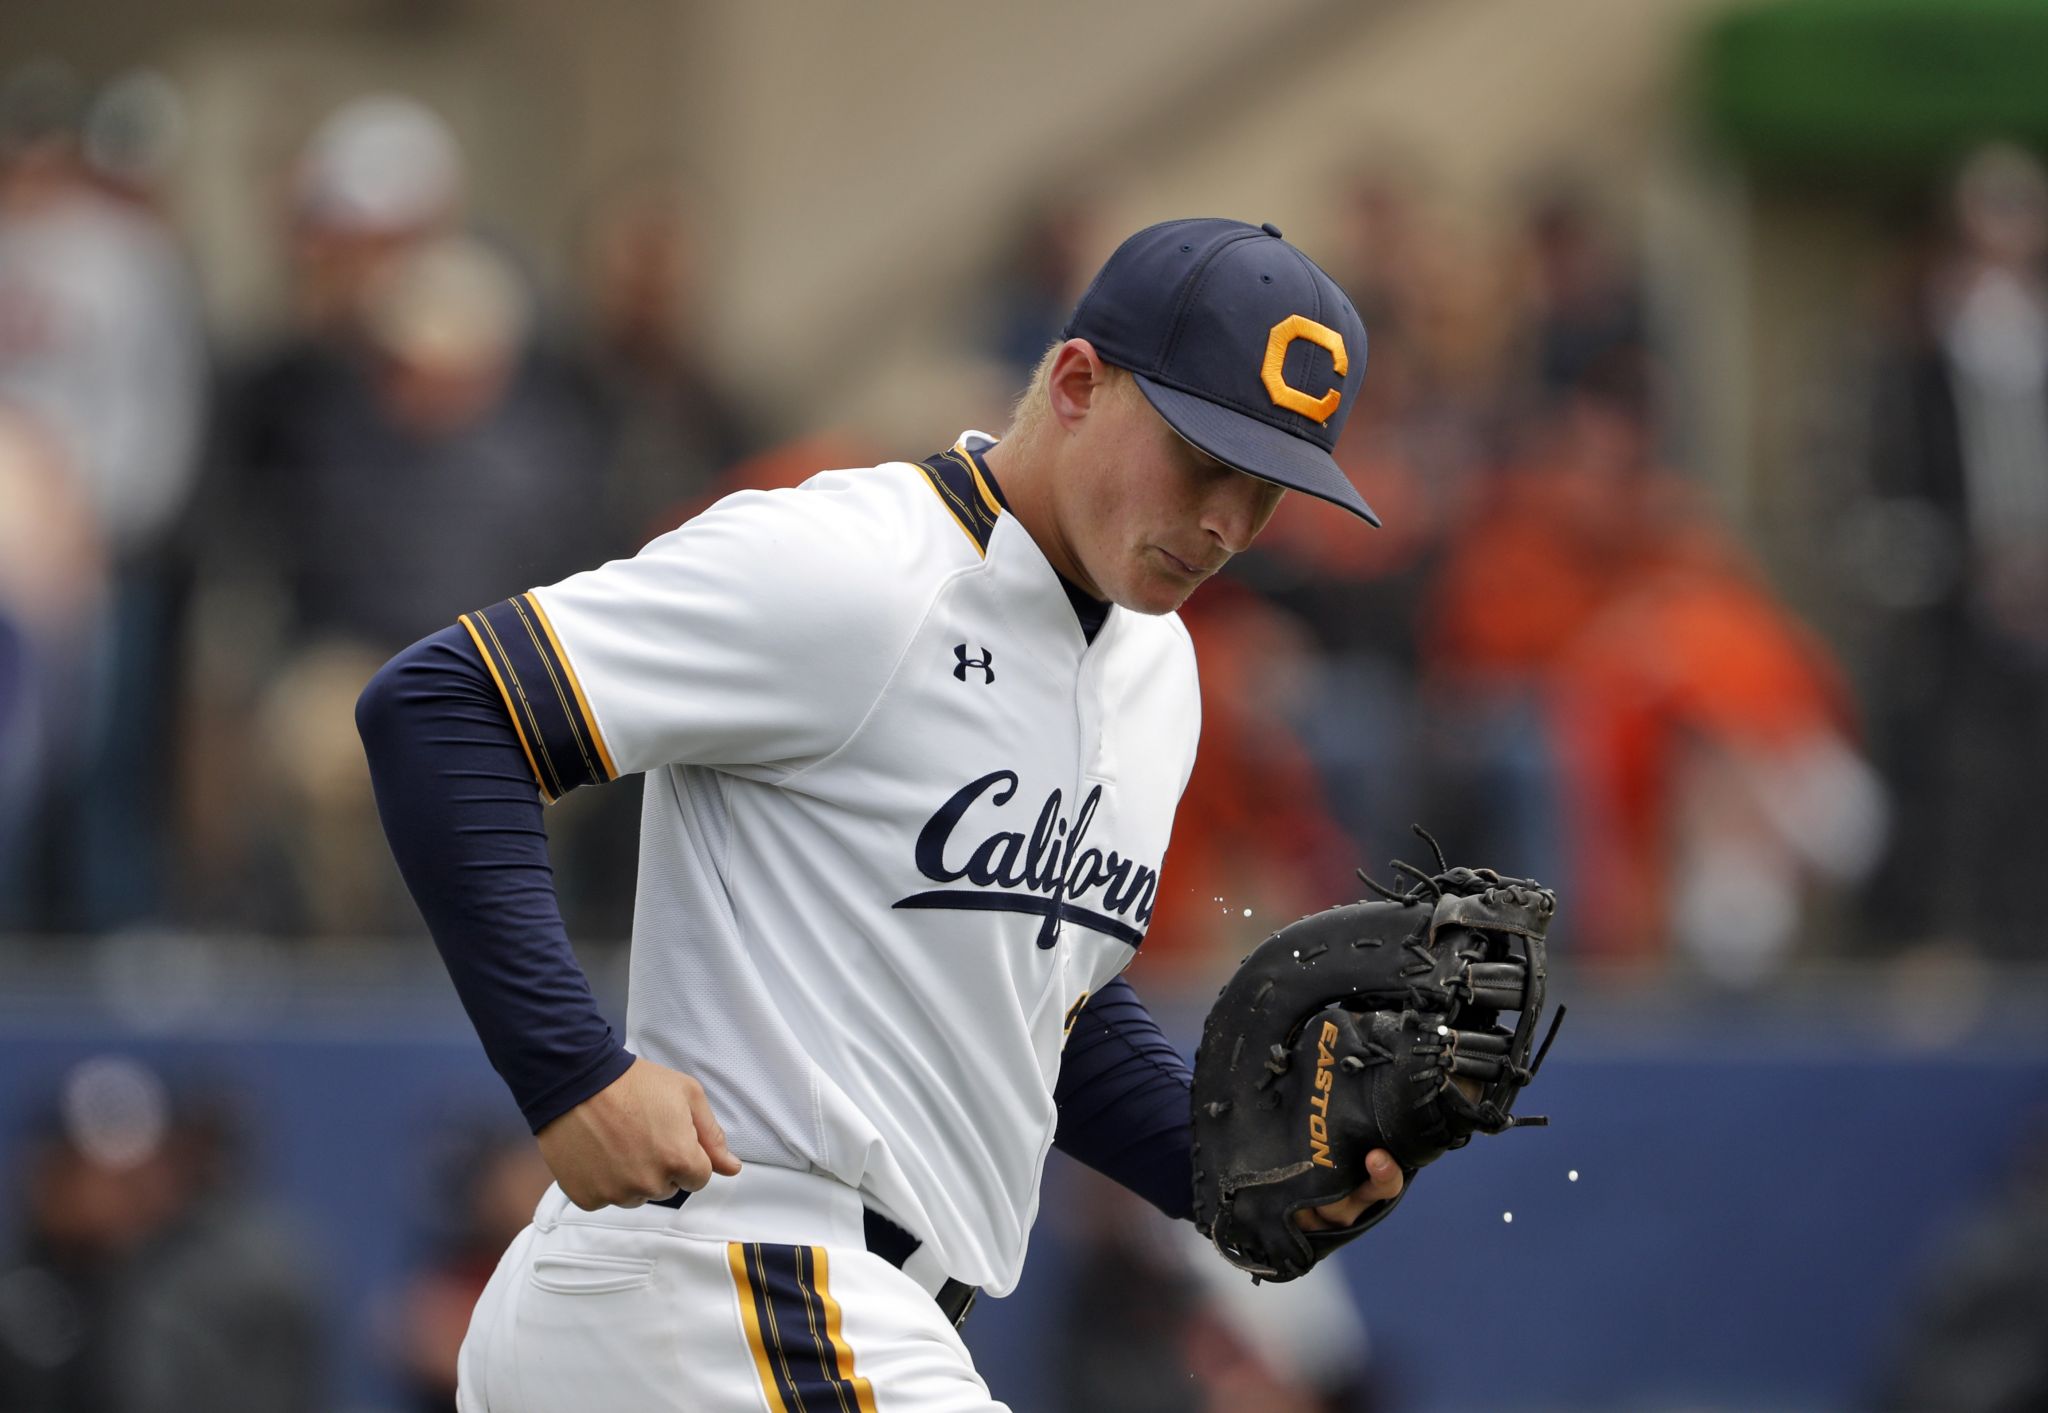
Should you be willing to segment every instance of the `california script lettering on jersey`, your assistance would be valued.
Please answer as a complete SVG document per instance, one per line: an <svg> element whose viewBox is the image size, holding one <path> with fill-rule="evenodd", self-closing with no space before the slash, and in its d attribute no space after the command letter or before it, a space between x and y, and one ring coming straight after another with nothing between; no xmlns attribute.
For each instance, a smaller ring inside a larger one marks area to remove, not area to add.
<svg viewBox="0 0 2048 1413"><path fill-rule="evenodd" d="M1093 786L1070 821L1062 812L1063 792L1056 788L1047 795L1029 835L1001 830L987 834L958 868L947 865L952 838L965 817L981 801L996 809L1009 805L1020 783L1015 771L995 770L967 784L936 811L917 837L916 860L920 873L937 883L968 881L981 891L929 890L898 900L894 907L1010 911L1041 915L1037 946L1052 948L1063 922L1073 922L1137 947L1153 911L1158 877L1157 865L1140 865L1112 850L1084 846L1104 793L1101 784ZM1086 898L1099 886L1101 911L1084 906ZM1122 921L1128 914L1137 926Z"/></svg>

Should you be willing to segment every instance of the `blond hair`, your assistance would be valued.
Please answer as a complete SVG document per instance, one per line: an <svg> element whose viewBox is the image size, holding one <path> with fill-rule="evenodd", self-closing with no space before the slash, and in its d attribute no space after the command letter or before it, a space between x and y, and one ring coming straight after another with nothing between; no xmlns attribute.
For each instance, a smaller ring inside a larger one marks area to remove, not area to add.
<svg viewBox="0 0 2048 1413"><path fill-rule="evenodd" d="M1049 413L1049 388L1053 367L1065 340L1059 340L1050 345L1038 361L1025 388L1013 404L1010 423L1004 439L1014 444L1027 444L1038 435ZM1135 394L1136 381L1128 371L1115 365L1105 363L1104 391L1107 395L1120 397Z"/></svg>

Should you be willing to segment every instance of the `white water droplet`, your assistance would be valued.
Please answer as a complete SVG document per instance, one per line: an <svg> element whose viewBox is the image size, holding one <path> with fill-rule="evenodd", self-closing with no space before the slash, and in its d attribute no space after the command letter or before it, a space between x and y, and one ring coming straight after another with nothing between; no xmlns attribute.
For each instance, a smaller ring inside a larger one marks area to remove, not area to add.
<svg viewBox="0 0 2048 1413"><path fill-rule="evenodd" d="M1512 1224L1513 1216L1512 1212L1503 1212L1503 1222Z"/></svg>
<svg viewBox="0 0 2048 1413"><path fill-rule="evenodd" d="M1297 949L1292 952L1292 958L1299 959L1301 955L1300 951Z"/></svg>
<svg viewBox="0 0 2048 1413"><path fill-rule="evenodd" d="M1243 915L1245 918L1249 918L1253 916L1253 910L1248 908L1243 910Z"/></svg>
<svg viewBox="0 0 2048 1413"><path fill-rule="evenodd" d="M1575 1182L1579 1180L1579 1171L1575 1169L1568 1172L1568 1181Z"/></svg>
<svg viewBox="0 0 2048 1413"><path fill-rule="evenodd" d="M1450 1033L1447 1025L1440 1024L1437 1028L1437 1034L1441 1037L1447 1037Z"/></svg>

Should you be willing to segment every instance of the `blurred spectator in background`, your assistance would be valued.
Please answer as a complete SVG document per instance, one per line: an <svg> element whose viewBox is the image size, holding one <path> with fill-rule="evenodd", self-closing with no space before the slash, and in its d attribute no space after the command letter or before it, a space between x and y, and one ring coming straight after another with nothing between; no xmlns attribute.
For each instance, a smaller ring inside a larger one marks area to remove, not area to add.
<svg viewBox="0 0 2048 1413"><path fill-rule="evenodd" d="M1485 227L1443 213L1418 210L1404 279L1384 289L1390 308L1384 323L1400 343L1403 386L1389 395L1399 398L1396 424L1402 461L1413 467L1439 504L1456 504L1468 491L1470 482L1496 467L1510 444L1515 416L1526 408L1517 359L1519 298L1514 269ZM1370 369L1378 375L1379 337L1368 324Z"/></svg>
<svg viewBox="0 0 2048 1413"><path fill-rule="evenodd" d="M1197 1299L1196 1281L1186 1266L1174 1225L1130 1193L1093 1174L1076 1174L1073 1202L1061 1210L1060 1219L1072 1224L1076 1251L1056 1328L1052 1331L1055 1404L1060 1413L1195 1413L1201 1398L1187 1367L1185 1341Z"/></svg>
<svg viewBox="0 0 2048 1413"><path fill-rule="evenodd" d="M101 613L73 629L83 670L65 708L78 733L50 783L35 830L38 845L22 925L54 931L103 930L148 919L158 909L160 834L168 760L159 747L171 723L176 664L170 656L183 577L175 536L196 477L209 375L193 280L155 198L177 109L163 81L133 75L92 96L61 66L41 62L0 80L0 397L34 414L59 448L57 461L91 506L111 579Z"/></svg>
<svg viewBox="0 0 2048 1413"><path fill-rule="evenodd" d="M50 1413L311 1413L324 1407L324 1343L310 1260L298 1240L235 1180L243 1165L224 1106L178 1106L156 1073L130 1059L106 1056L82 1063L65 1078L53 1108L24 1145L24 1218L17 1259L0 1273L0 1407Z"/></svg>
<svg viewBox="0 0 2048 1413"><path fill-rule="evenodd" d="M29 930L46 922L38 870L46 858L39 832L49 797L82 773L80 758L93 744L79 726L90 674L89 645L103 613L107 586L104 543L96 510L67 458L66 448L37 416L0 400L0 930Z"/></svg>
<svg viewBox="0 0 2048 1413"><path fill-rule="evenodd" d="M251 371L238 397L232 449L243 555L264 563L287 597L281 648L287 656L314 641L340 639L378 651L405 644L519 581L581 562L593 548L601 461L589 411L535 336L533 298L521 273L496 248L461 233L461 157L441 120L411 101L382 95L346 104L315 131L298 172L294 229L301 326Z"/></svg>
<svg viewBox="0 0 2048 1413"><path fill-rule="evenodd" d="M1102 261L1094 247L1094 203L1085 197L1068 194L1041 199L1037 209L1023 220L1009 249L1001 256L998 271L987 293L991 307L985 316L986 350L1011 372L1010 386L1021 386L1049 347L1059 341L1066 318L1083 291L1083 284Z"/></svg>
<svg viewBox="0 0 2048 1413"><path fill-rule="evenodd" d="M1196 652L1203 697L1202 748L1185 790L1164 863L1152 923L1142 957L1143 975L1158 982L1170 971L1205 978L1230 965L1279 922L1316 910L1354 884L1355 847L1328 811L1315 764L1287 723L1301 714L1298 697L1308 683L1312 644L1299 624L1285 612L1226 579L1181 612Z"/></svg>
<svg viewBox="0 0 2048 1413"><path fill-rule="evenodd" d="M157 1076L130 1061L97 1060L70 1075L51 1111L36 1124L21 1147L22 1228L15 1260L0 1278L0 1407L75 1410L120 1408L129 1401L124 1367L124 1280L145 1245L169 1226L176 1204L168 1143L168 1099Z"/></svg>
<svg viewBox="0 0 2048 1413"><path fill-rule="evenodd" d="M1053 1367L1060 1371L1053 1385L1058 1413L1197 1413L1201 1398L1188 1369L1186 1339L1199 1295L1174 1227L1144 1202L1093 1173L1076 1173L1072 1200L1058 1212L1076 1248L1053 1337Z"/></svg>
<svg viewBox="0 0 2048 1413"><path fill-rule="evenodd" d="M1891 1348L1875 1407L1903 1413L1939 1408L1945 1413L2026 1413L2048 1407L2048 1128L2037 1118L2023 1140L2019 1161L2000 1186L1945 1237Z"/></svg>
<svg viewBox="0 0 2048 1413"><path fill-rule="evenodd" d="M1704 969L1729 981L1753 981L1775 969L1801 937L1811 883L1843 888L1869 873L1885 834L1884 790L1857 747L1847 695L1829 656L1770 593L1691 487L1656 465L1648 416L1647 372L1639 354L1601 364L1556 402L1523 460L1478 490L1433 581L1422 627L1433 759L1461 774L1439 773L1440 798L1507 871L1563 881L1574 901L1570 943L1583 956L1643 962L1681 942Z"/></svg>
<svg viewBox="0 0 2048 1413"><path fill-rule="evenodd" d="M292 864L288 790L272 781L270 752L249 756L272 680L320 628L303 624L295 596L306 589L300 556L321 552L306 540L317 466L325 466L331 494L345 493L351 471L382 472L382 467L339 465L339 444L378 420L369 379L375 358L368 328L371 287L403 257L453 230L463 215L463 161L452 133L436 114L407 97L369 94L341 106L317 127L300 152L287 182L284 236L291 275L289 325L281 337L243 369L233 372L217 462L206 497L203 586L190 667L191 722L183 768L186 909L214 924L294 931L310 926L324 906L304 900ZM355 648L343 645L327 656L335 679L353 675ZM378 510L376 482L366 481L351 523ZM324 761L329 775L345 776L349 767L330 750L301 764ZM402 575L403 566L363 564L357 572ZM358 889L367 860L340 887Z"/></svg>
<svg viewBox="0 0 2048 1413"><path fill-rule="evenodd" d="M1350 180L1336 210L1337 235L1327 267L1353 301L1367 329L1371 356L1377 359L1383 333L1397 330L1401 293L1420 266L1431 223L1418 181L1406 161L1382 157L1375 163L1361 168Z"/></svg>
<svg viewBox="0 0 2048 1413"><path fill-rule="evenodd" d="M1442 831L1516 875L1564 880L1567 874L1561 769L1545 697L1555 665L1623 583L1641 504L1653 491L1645 424L1634 386L1610 396L1588 389L1560 400L1541 435L1526 434L1521 458L1470 489L1453 518L1458 528L1432 572L1418 618L1427 720L1423 735L1431 767L1430 808ZM1574 929L1587 919L1575 909Z"/></svg>
<svg viewBox="0 0 2048 1413"><path fill-rule="evenodd" d="M410 1413L451 1413L455 1406L457 1358L476 1303L507 1245L533 1219L536 1205L552 1179L530 1135L516 1132L485 1137L459 1147L460 1161L450 1169L451 1201L440 1216L445 1228L437 1237L438 1251L402 1293L387 1334Z"/></svg>
<svg viewBox="0 0 2048 1413"><path fill-rule="evenodd" d="M1171 1222L1123 1190L1090 1175L1080 1178L1068 1214L1078 1246L1056 1332L1057 1408L1063 1413L1366 1413L1385 1406L1385 1390L1372 1374L1366 1324L1337 1264L1331 1263L1295 1282L1260 1285L1224 1262L1189 1224Z"/></svg>
<svg viewBox="0 0 2048 1413"><path fill-rule="evenodd" d="M273 356L281 371L294 357L341 354L363 319L366 288L395 257L462 225L466 199L464 159L454 133L432 109L400 94L369 94L349 101L322 120L301 151L290 180L288 241L293 269L292 316L297 334Z"/></svg>
<svg viewBox="0 0 2048 1413"><path fill-rule="evenodd" d="M302 326L248 375L237 398L216 563L229 584L214 596L202 710L212 722L189 772L202 792L198 836L216 846L214 912L271 930L344 935L412 930L418 923L380 843L360 755L349 744L352 699L380 660L466 611L591 562L602 543L604 440L582 382L535 338L533 297L521 275L496 248L458 231L461 159L445 124L412 101L383 95L345 104L310 139L294 190Z"/></svg>
<svg viewBox="0 0 2048 1413"><path fill-rule="evenodd" d="M1641 356L1647 347L1643 298L1636 272L1617 250L1611 233L1580 186L1564 179L1551 179L1530 202L1522 251L1522 280L1526 301L1522 338L1534 394L1540 404L1573 389L1604 366Z"/></svg>
<svg viewBox="0 0 2048 1413"><path fill-rule="evenodd" d="M450 234L395 257L362 287L359 348L326 384L254 406L246 485L264 518L265 547L278 563L290 607L287 649L334 638L378 651L404 645L537 573L562 573L591 555L601 483L599 446L589 412L560 370L531 345L532 299L511 262L482 241Z"/></svg>
<svg viewBox="0 0 2048 1413"><path fill-rule="evenodd" d="M1914 292L1914 303L1876 384L1871 488L1877 501L1862 517L1876 535L1872 597L1885 625L1872 669L1870 700L1883 766L1901 794L1900 828L1872 910L1882 929L1902 941L1925 941L1944 933L1999 956L2039 958L2042 946L2023 890L2011 886L2048 856L2048 816L2036 800L2036 783L2048 775L2048 262L2048 176L2033 155L1996 145L1973 155L1954 182L1950 233Z"/></svg>
<svg viewBox="0 0 2048 1413"><path fill-rule="evenodd" d="M722 383L697 334L698 263L688 205L674 182L656 179L626 183L598 203L589 220L583 248L588 306L586 356L612 456L606 476L603 551L608 555L627 555L680 522L676 508L701 496L717 474L754 450L755 442L741 408Z"/></svg>
<svg viewBox="0 0 2048 1413"><path fill-rule="evenodd" d="M1207 1243L1181 1233L1191 1278L1201 1292L1184 1339L1184 1358L1200 1396L1195 1407L1206 1413L1234 1413L1255 1408L1263 1413L1372 1413L1388 1404L1362 1314L1335 1264L1283 1285L1257 1284L1217 1259Z"/></svg>
<svg viewBox="0 0 2048 1413"><path fill-rule="evenodd" d="M175 1093L165 1145L174 1211L121 1284L134 1309L133 1348L123 1359L132 1369L137 1407L159 1413L205 1408L211 1413L307 1413L324 1408L331 1313L325 1308L319 1264L293 1222L256 1193L241 1113L225 1092Z"/></svg>
<svg viewBox="0 0 2048 1413"><path fill-rule="evenodd" d="M1563 802L1574 853L1568 875L1585 911L1572 932L1577 956L1636 961L1656 957L1666 945L1721 984L1748 985L1767 980L1798 952L1817 952L1814 922L1832 900L1869 876L1883 845L1889 813L1883 784L1860 751L1851 704L1830 655L1775 598L1733 543L1703 517L1648 542L1628 585L1599 611L1556 666L1550 704L1566 788Z"/></svg>

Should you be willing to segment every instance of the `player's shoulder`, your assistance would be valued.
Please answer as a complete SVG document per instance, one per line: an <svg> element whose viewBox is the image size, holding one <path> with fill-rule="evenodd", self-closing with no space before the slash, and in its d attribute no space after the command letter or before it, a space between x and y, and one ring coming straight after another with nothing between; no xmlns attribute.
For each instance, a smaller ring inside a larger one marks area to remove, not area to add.
<svg viewBox="0 0 2048 1413"><path fill-rule="evenodd" d="M795 487L734 492L647 545L642 556L717 560L737 576L800 597L813 597L820 607L875 607L879 601L908 603L928 597L940 579L975 562L955 528L948 540L933 515L932 494L914 463L885 463L868 467L822 470Z"/></svg>
<svg viewBox="0 0 2048 1413"><path fill-rule="evenodd" d="M906 566L942 571L950 565L970 563L976 557L951 524L921 468L914 462L893 461L867 467L821 470L795 487L741 491L722 498L681 529L749 536L771 545L804 546L823 558L818 562L836 569L855 563L870 565L873 573L894 575ZM804 566L792 563L785 568L800 572Z"/></svg>

